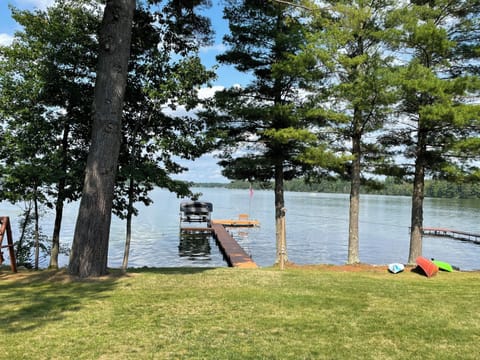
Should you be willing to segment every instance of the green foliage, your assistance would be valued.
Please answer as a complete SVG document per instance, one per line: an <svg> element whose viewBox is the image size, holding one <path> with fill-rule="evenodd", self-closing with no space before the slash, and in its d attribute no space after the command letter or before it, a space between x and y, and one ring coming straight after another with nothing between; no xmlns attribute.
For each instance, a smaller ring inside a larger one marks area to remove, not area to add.
<svg viewBox="0 0 480 360"><path fill-rule="evenodd" d="M12 16L24 29L17 32L11 46L4 46L0 50L0 120L3 124L3 134L0 146L3 162L2 180L4 189L10 185L9 198L15 201L27 192L14 184L40 187L44 202L48 196L57 196L60 191L61 197L73 200L78 197L89 135L90 113L96 42L91 34L96 32L98 9L92 6L88 12L84 9L85 2L57 1L56 6L44 11L37 10L32 12L12 9ZM49 186L62 180L66 184L60 188L55 189Z"/></svg>
<svg viewBox="0 0 480 360"><path fill-rule="evenodd" d="M397 148L397 153L421 163L428 175L461 180L479 168L476 162L480 155L476 144L480 129L478 121L480 116L479 105L475 103L475 98L480 90L479 78L471 73L470 56L464 52L462 43L468 35L464 31L472 31L471 35L480 32L480 24L476 21L472 22L471 16L478 12L478 7L473 0L447 2L439 0L430 3L418 3L410 9L400 9L395 15L403 30L400 39L399 45L411 52L412 58L398 73L396 82L400 91L402 101L399 110L406 116L405 121L409 126L395 128L391 134L384 137L388 145L404 145ZM413 174L413 163L404 174Z"/></svg>
<svg viewBox="0 0 480 360"><path fill-rule="evenodd" d="M397 173L413 179L412 213L409 263L413 263L422 252L423 203L425 178L431 177L452 179L458 181L478 173L480 153L470 153L470 157L465 157L456 151L458 142L470 138L477 138L480 134L480 127L477 125L465 127L465 119L473 125L478 109L474 110L480 87L473 88L469 85L479 81L471 80L471 58L454 39L466 36L466 27L473 36L470 41L475 43L475 36L480 30L479 22L472 28L470 19L478 14L478 0L436 0L427 2L416 2L413 6L400 8L392 18L401 31L398 40L393 43L395 50L406 51L408 61L397 74L396 85L399 91L400 101L398 108L402 123L394 124L380 142L390 147L392 153L408 160L397 166L404 168Z"/></svg>
<svg viewBox="0 0 480 360"><path fill-rule="evenodd" d="M230 33L223 38L228 47L225 53L217 57L220 63L234 65L239 71L252 74L252 81L244 87L236 87L217 93L209 109L202 115L206 118L212 133L218 137L218 146L222 151L220 166L224 167L223 175L231 179L265 182L274 181L276 232L277 262L285 258L286 244L285 229L281 226L284 210L283 182L303 174L311 165L303 159L308 148L318 146L321 141L318 128L308 122L302 111L303 105L299 90L303 70L290 62L291 57L298 52L306 40L300 15L286 4L275 2L260 2L252 0L228 0L224 10L224 16L229 22Z"/></svg>
<svg viewBox="0 0 480 360"><path fill-rule="evenodd" d="M222 63L234 65L239 71L252 74L254 78L250 84L243 88L235 87L216 94L213 112L203 114L210 120L211 129L220 137L219 146L224 150L222 163L225 175L233 179L247 179L265 181L281 177L289 179L303 173L310 164L305 160L308 148L318 146L320 141L317 129L309 125L302 107L302 101L299 95L299 85L306 70L298 66L290 60L292 55L298 53L305 40L302 23L297 13L285 5L273 2L265 2L230 0L225 8L225 17L229 22L231 33L225 36L224 41L230 48L217 59ZM300 60L307 66L313 58L304 57Z"/></svg>
<svg viewBox="0 0 480 360"><path fill-rule="evenodd" d="M302 50L317 59L317 67L321 68L319 79L311 76L305 78L309 88L310 107L322 109L315 112L324 116L323 120L329 125L328 135L329 143L332 150L328 152L318 150L307 158L313 166L322 170L326 168L351 181L350 192L348 263L359 263L359 196L362 177L365 172L374 172L379 161L386 161L380 146L372 146L371 134L381 130L392 110L392 105L396 100L392 79L393 68L391 64L391 58L386 51L390 29L387 23L388 14L394 6L394 2L390 0L377 0L366 2L361 0L348 2L337 1L328 2L327 8L324 4L316 4L317 7L325 8L323 12L315 12L310 15L308 26L310 43Z"/></svg>
<svg viewBox="0 0 480 360"><path fill-rule="evenodd" d="M199 87L214 78L215 74L202 65L198 56L198 48L207 41L210 31L206 25L210 22L191 11L204 1L198 1L182 11L173 1L163 5L162 11L138 7L135 13L132 34L132 46L124 109L123 135L113 212L124 219L130 214L138 214L132 204L139 201L146 205L151 203L148 193L156 186L166 188L180 196L191 196L190 184L172 178L172 176L187 170L177 162L176 158L195 159L210 149L210 140L204 132L205 124L200 119L190 116L177 117L169 113L182 105L187 110L192 110L201 102L196 91ZM195 38L201 33L204 35L199 39Z"/></svg>
<svg viewBox="0 0 480 360"><path fill-rule="evenodd" d="M90 116L97 48L96 35L100 17L99 4L88 1L57 0L53 6L44 11L22 11L12 8L12 16L23 28L16 32L12 45L0 48L0 121L3 125L4 135L0 141L0 153L4 162L0 162L1 185L3 189L3 197L15 202L22 200L32 200L57 209L52 244L52 260L55 264L59 247L61 216L64 202L76 200L80 195L85 162L90 136Z"/></svg>
<svg viewBox="0 0 480 360"><path fill-rule="evenodd" d="M13 45L0 48L0 116L2 136L0 140L0 175L1 198L16 201L34 198L57 209L57 216L61 217L64 201L76 200L80 196L91 130L91 108L98 51L97 35L101 20L100 4L89 1L58 0L46 10L24 11L12 9L12 16L23 28L16 33ZM198 57L199 46L208 43L211 33L209 20L195 14L194 9L209 2L202 1L188 2L174 0L161 4L159 12L138 6L135 16L127 93L124 111L122 152L120 158L114 212L121 217L137 213L132 203L140 201L148 205L151 201L147 193L155 186L166 187L180 196L191 195L188 183L172 179L171 175L187 170L176 162L175 157L194 159L209 149L210 139L203 134L204 124L192 118L177 118L166 113L165 109L183 106L189 111L199 104L197 89L214 77L214 73L205 69ZM56 219L53 240L57 249L61 219Z"/></svg>
<svg viewBox="0 0 480 360"><path fill-rule="evenodd" d="M341 159L348 167L354 158L360 158L365 171L373 171L376 163L367 161L377 158L380 148L370 146L371 139L368 135L379 130L391 114L393 103L397 100L393 82L392 56L386 50L393 30L387 23L388 14L396 3L386 0L380 0L367 3L363 1L345 2L334 2L323 10L309 13L309 20L307 28L309 41L297 58L312 57L316 59L317 77L310 75L304 80L310 93L310 107L307 113L309 117L318 119L329 125L329 136L334 152L342 152L348 155ZM345 139L358 141L361 146L354 150L350 141L346 143ZM343 171L337 166L333 167L338 171Z"/></svg>
<svg viewBox="0 0 480 360"><path fill-rule="evenodd" d="M45 11L26 11L12 10L14 19L23 26L23 30L17 33L13 44L2 48L0 114L4 123L1 149L4 162L0 166L11 166L2 170L2 195L7 197L7 185L11 187L10 198L18 198L24 192L15 185L29 184L25 176L33 177L37 184L48 186L63 181L62 198L74 201L80 194L88 144L90 140L91 109L97 52L96 34L100 25L101 13L99 8L76 1L59 0ZM183 104L188 111L198 104L196 89L214 76L213 72L206 70L197 56L198 48L207 41L210 32L208 19L193 14L193 9L204 1L188 4L187 9L180 10L178 1L170 1L162 11L152 12L139 7L136 12L124 122L124 152L121 156L116 210L119 215L126 207L120 195L126 191L122 187L128 174L135 175L139 200L149 204L148 191L155 185L166 187L182 195L189 194L188 184L170 179L170 175L186 170L171 159L175 156L191 159L201 155L208 147L208 139L200 133L205 126L194 119L175 118L164 113L162 109L166 104L174 108ZM49 188L47 195L56 197L55 190ZM178 52L183 57L178 57L170 51ZM160 41L162 36L170 41ZM195 38L202 33L202 39Z"/></svg>
<svg viewBox="0 0 480 360"><path fill-rule="evenodd" d="M321 144L321 145L313 147L309 147L304 150L304 152L299 155L298 158L302 163L311 165L313 167L322 169L326 169L335 171L336 170L340 172L344 169L344 164L348 161L350 161L354 158L350 155L342 155L342 156L335 154L332 150L328 149L325 145Z"/></svg>
<svg viewBox="0 0 480 360"><path fill-rule="evenodd" d="M194 49L198 50L200 45L206 45L210 44L212 40L213 32L210 19L200 14L201 9L211 7L211 0L170 0L166 1L158 0L148 0L147 3L151 5L158 5L157 9L152 12L156 19L158 27L163 39L161 46L164 46L166 51L176 53L183 57L187 55Z"/></svg>

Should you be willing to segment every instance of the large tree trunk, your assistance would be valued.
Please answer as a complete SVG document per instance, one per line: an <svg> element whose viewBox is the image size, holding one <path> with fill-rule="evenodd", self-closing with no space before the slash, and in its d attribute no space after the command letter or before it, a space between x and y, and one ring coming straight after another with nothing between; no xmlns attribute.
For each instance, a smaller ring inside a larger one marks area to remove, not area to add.
<svg viewBox="0 0 480 360"><path fill-rule="evenodd" d="M275 214L276 236L276 259L275 263L281 265L288 261L286 238L285 215L286 213L284 197L284 181L283 164L281 161L275 165L275 182L274 186L275 200Z"/></svg>
<svg viewBox="0 0 480 360"><path fill-rule="evenodd" d="M361 163L361 132L355 132L352 138L352 154L354 157L351 170L351 186L350 195L349 218L349 230L348 253L348 263L351 264L359 263L359 216L360 194Z"/></svg>
<svg viewBox="0 0 480 360"><path fill-rule="evenodd" d="M412 199L411 221L410 248L408 262L410 264L414 264L417 257L422 255L422 239L423 217L424 182L425 172L425 141L423 133L419 131L415 166L415 170Z"/></svg>
<svg viewBox="0 0 480 360"><path fill-rule="evenodd" d="M83 192L76 225L70 259L69 270L72 274L82 277L99 276L106 274L112 203L113 199L115 178L121 139L121 125L123 102L127 77L128 63L130 52L132 21L135 8L135 0L109 0L106 5L100 33L100 49L93 109L93 122L92 137L87 164Z"/></svg>

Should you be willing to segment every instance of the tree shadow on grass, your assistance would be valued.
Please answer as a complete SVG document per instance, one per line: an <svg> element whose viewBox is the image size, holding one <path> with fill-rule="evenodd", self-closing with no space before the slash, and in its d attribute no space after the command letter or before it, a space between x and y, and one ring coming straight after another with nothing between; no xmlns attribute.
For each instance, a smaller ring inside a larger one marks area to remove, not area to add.
<svg viewBox="0 0 480 360"><path fill-rule="evenodd" d="M21 332L40 328L49 322L61 321L70 312L80 309L82 305L92 300L97 300L110 297L108 292L114 288L120 276L116 274L94 279L81 280L71 276L64 270L56 271L48 270L40 271L23 271L16 274L0 272L0 323L4 330L10 332Z"/></svg>
<svg viewBox="0 0 480 360"><path fill-rule="evenodd" d="M140 268L132 268L128 269L127 273L138 274L142 273L149 274L177 275L186 275L197 274L217 269L216 267L173 267L169 268L169 267L160 268L146 267Z"/></svg>

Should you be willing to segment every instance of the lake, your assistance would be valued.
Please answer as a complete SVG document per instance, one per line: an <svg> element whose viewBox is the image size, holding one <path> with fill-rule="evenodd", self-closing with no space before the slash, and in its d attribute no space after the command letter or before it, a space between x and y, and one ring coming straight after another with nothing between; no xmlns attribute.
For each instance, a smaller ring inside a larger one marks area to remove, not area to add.
<svg viewBox="0 0 480 360"><path fill-rule="evenodd" d="M139 206L139 216L133 219L133 229L129 267L172 267L187 266L210 267L227 266L212 237L194 238L180 237L179 224L179 205L182 200L165 190L157 189L152 192L153 203L150 207ZM286 220L288 260L298 264L343 264L347 261L348 238L348 214L349 196L344 194L305 193L286 192L285 197L287 211ZM393 262L407 263L409 249L410 197L362 195L360 214L360 262L375 264L385 264ZM248 213L250 218L260 220L260 228L233 230L234 237L259 266L271 266L275 260L274 196L271 190L255 190L252 198L247 190L235 190L220 188L197 188L193 191L202 193L201 200L213 203L213 219L237 218L240 213ZM424 209L424 227L441 227L480 234L480 223L478 219L480 200L442 199L426 198ZM480 269L480 245L447 238L433 237L423 237L423 256L449 262L463 270ZM113 217L109 253L109 267L121 267L125 237L125 222ZM61 235L62 244L71 244L79 203L66 205ZM17 216L22 211L19 207L3 202L0 206L0 216L11 216L15 241L18 237ZM54 216L52 211L43 217L42 230L45 235L51 236ZM59 258L60 266L65 266L68 261L67 255ZM43 259L42 266L48 265L48 259Z"/></svg>

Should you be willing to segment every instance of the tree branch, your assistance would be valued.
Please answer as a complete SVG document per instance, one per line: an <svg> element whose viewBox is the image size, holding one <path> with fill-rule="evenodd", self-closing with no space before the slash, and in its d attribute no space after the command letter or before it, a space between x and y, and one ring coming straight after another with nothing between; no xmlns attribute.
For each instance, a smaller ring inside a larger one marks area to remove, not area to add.
<svg viewBox="0 0 480 360"><path fill-rule="evenodd" d="M313 9L306 6L300 4L296 4L286 0L272 0L270 1L274 2L299 8L309 11L313 11Z"/></svg>

